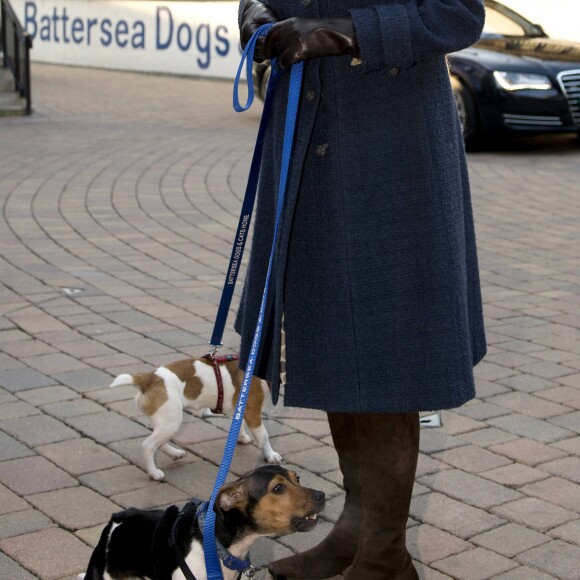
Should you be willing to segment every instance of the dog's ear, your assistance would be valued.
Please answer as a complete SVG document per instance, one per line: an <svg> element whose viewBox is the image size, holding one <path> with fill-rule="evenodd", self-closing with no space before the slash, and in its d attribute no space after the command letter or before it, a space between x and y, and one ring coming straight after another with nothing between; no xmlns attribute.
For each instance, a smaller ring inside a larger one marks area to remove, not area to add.
<svg viewBox="0 0 580 580"><path fill-rule="evenodd" d="M224 486L220 491L215 504L223 511L228 511L235 508L242 510L245 508L247 501L247 494L243 483L238 482Z"/></svg>

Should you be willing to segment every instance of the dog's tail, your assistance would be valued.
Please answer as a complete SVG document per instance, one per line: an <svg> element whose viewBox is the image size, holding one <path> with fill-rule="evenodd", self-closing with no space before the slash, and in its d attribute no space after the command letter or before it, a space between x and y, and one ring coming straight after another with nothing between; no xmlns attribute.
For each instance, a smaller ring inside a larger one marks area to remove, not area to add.
<svg viewBox="0 0 580 580"><path fill-rule="evenodd" d="M143 392L147 391L155 377L154 373L139 373L134 375L128 374L122 374L116 377L109 387L130 386L134 386L138 388Z"/></svg>

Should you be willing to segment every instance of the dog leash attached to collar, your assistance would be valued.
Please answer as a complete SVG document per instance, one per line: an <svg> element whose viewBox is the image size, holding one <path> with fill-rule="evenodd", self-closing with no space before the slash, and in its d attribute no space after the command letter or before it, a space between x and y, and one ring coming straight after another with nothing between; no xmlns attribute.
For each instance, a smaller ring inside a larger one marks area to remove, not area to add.
<svg viewBox="0 0 580 580"><path fill-rule="evenodd" d="M211 354L215 354L222 345L222 339L245 247L249 233L258 184L267 124L272 104L275 83L280 72L276 71L272 60L270 80L268 86L251 165L243 203L225 280L221 298L211 338L208 342L211 348ZM253 75L253 55L257 39L268 32L273 24L267 24L260 27L255 33L246 46L238 69L234 86L233 105L236 112L243 112L250 108L254 100ZM238 94L240 78L244 67L246 63L246 75L248 82L248 98L245 104L241 105Z"/></svg>
<svg viewBox="0 0 580 580"><path fill-rule="evenodd" d="M216 538L216 545L218 556L222 563L228 568L239 572L246 577L251 578L255 575L255 571L249 559L240 559L230 553ZM197 517L200 529L204 530L206 518L209 502L204 502L197 508Z"/></svg>
<svg viewBox="0 0 580 580"><path fill-rule="evenodd" d="M259 313L243 380L219 470L209 503L204 526L203 541L206 566L208 580L223 580L220 563L216 549L214 504L219 490L225 482L232 459L242 422L259 349L264 322L267 298L287 185L300 97L303 68L303 63L299 62L291 68L281 165L273 239ZM273 59L271 66L271 75L268 87L240 219L212 338L210 342L213 355L220 346L246 239L258 185L267 121L270 114L276 80L281 73ZM239 112L246 110L251 106L254 95L252 83L252 67L254 50L257 39L268 32L273 24L267 24L258 29L245 48L234 85L234 109ZM240 104L238 96L240 77L246 62L248 85L248 99L244 107Z"/></svg>
<svg viewBox="0 0 580 580"><path fill-rule="evenodd" d="M178 565L187 580L197 580L187 563L179 547L179 534L181 524L184 518L192 514L195 508L195 517L198 522L199 529L203 531L209 502L200 502L200 500L192 500L186 504L178 514L172 526L170 535L168 541ZM216 546L218 555L221 562L229 569L239 572L244 576L251 579L255 574L255 570L249 559L242 559L238 558L232 554L216 539Z"/></svg>

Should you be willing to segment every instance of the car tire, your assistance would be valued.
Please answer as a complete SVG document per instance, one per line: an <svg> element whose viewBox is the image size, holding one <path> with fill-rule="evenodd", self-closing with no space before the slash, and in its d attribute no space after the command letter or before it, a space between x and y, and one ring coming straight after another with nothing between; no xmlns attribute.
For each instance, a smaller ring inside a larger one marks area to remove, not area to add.
<svg viewBox="0 0 580 580"><path fill-rule="evenodd" d="M482 141L481 131L478 125L474 99L470 91L461 81L458 77L451 76L451 85L458 112L465 143L467 149L475 149Z"/></svg>
<svg viewBox="0 0 580 580"><path fill-rule="evenodd" d="M262 76L261 81L260 92L260 96L263 101L265 100L266 94L267 89L271 74L271 66L267 66L267 67Z"/></svg>

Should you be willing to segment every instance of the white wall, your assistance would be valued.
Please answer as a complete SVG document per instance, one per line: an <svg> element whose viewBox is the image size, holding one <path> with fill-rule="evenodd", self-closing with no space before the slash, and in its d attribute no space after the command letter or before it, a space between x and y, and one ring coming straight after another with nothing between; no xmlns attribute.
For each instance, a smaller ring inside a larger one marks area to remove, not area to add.
<svg viewBox="0 0 580 580"><path fill-rule="evenodd" d="M501 0L502 3L511 8L533 22L538 23L542 25L547 34L555 38L566 39L580 42L580 0Z"/></svg>
<svg viewBox="0 0 580 580"><path fill-rule="evenodd" d="M22 22L30 33L34 35L32 58L36 61L118 69L230 78L234 77L240 58L237 18L238 0L197 2L193 1L133 0L11 0ZM532 21L543 25L547 33L554 37L580 41L580 0L503 0L506 4Z"/></svg>
<svg viewBox="0 0 580 580"><path fill-rule="evenodd" d="M10 0L27 31L34 36L31 57L36 61L129 70L233 78L238 67L240 56L237 17L238 1L200 2L101 0Z"/></svg>

